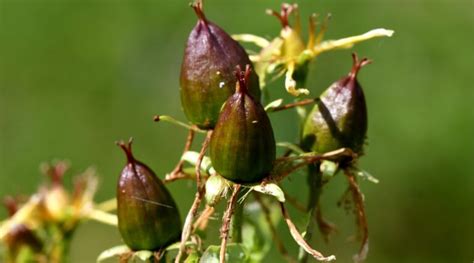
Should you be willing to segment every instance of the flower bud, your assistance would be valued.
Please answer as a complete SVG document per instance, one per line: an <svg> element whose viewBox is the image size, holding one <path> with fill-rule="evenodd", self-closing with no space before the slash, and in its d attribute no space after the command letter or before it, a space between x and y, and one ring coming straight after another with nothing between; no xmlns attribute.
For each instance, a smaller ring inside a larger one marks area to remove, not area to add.
<svg viewBox="0 0 474 263"><path fill-rule="evenodd" d="M245 74L238 69L237 76L238 81L235 94L228 99L223 107L221 112L210 142L210 155L213 166L220 175L229 180L238 183L255 183L266 177L272 168L273 162L275 159L275 139L270 121L262 105L250 95L247 86L250 75L250 67L247 66Z"/></svg>
<svg viewBox="0 0 474 263"><path fill-rule="evenodd" d="M179 212L176 204L171 195L161 181L150 168L135 159L132 154L131 145L131 141L127 144L123 143L118 144L124 151L127 157L127 163L119 178L117 188L117 205L118 227L125 244L133 250L149 250L154 251L164 247L180 239L181 229L181 224Z"/></svg>
<svg viewBox="0 0 474 263"><path fill-rule="evenodd" d="M189 121L196 125L202 129L211 129L215 126L222 105L234 92L234 78L233 73L236 65L244 66L251 63L247 54L241 45L233 39L222 29L207 19L204 14L202 8L202 4L198 1L193 7L198 17L198 22L191 32L188 39L182 64L180 80L180 91L183 110ZM248 86L249 92L256 100L260 100L260 92L258 76L253 73L249 77L249 81Z"/></svg>
<svg viewBox="0 0 474 263"><path fill-rule="evenodd" d="M219 175L212 175L207 179L206 183L206 187L205 198L208 205L213 207L214 206L219 202L222 197L226 195L227 190L229 186L227 181L222 177Z"/></svg>
<svg viewBox="0 0 474 263"><path fill-rule="evenodd" d="M355 153L361 153L363 148L367 130L367 112L365 99L363 91L356 77L359 70L364 66L371 62L367 59L363 58L360 62L355 54L353 54L353 66L349 75L335 82L321 95L320 99L308 116L304 126L302 143L302 147L309 151L309 150L322 153L345 147L352 149Z"/></svg>

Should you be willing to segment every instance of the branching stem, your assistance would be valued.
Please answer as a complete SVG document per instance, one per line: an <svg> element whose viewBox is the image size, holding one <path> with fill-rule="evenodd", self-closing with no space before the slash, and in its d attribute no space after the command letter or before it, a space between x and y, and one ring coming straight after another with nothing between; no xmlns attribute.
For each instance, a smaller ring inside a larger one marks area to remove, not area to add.
<svg viewBox="0 0 474 263"><path fill-rule="evenodd" d="M165 181L174 181L183 177L183 168L185 161L186 160L181 159L180 160L172 172L166 176ZM190 150L194 138L195 132L193 129L189 129L185 145L183 152L183 154Z"/></svg>
<svg viewBox="0 0 474 263"><path fill-rule="evenodd" d="M186 217L183 229L181 238L181 242L178 254L175 260L175 263L179 263L184 253L186 241L188 240L193 230L193 221L199 207L204 196L205 192L205 188L203 183L201 180L201 164L208 146L210 139L212 135L212 131L208 131L205 141L203 143L196 165L195 170L196 172L197 190L193 203Z"/></svg>
<svg viewBox="0 0 474 263"><path fill-rule="evenodd" d="M235 184L233 188L233 192L231 197L228 202L226 210L223 217L223 221L220 232L221 236L221 241L220 254L219 259L220 263L225 263L225 255L229 232L231 220L237 201L238 194L241 187L241 185L239 184Z"/></svg>
<svg viewBox="0 0 474 263"><path fill-rule="evenodd" d="M326 257L318 251L312 248L304 239L302 235L301 235L289 216L287 211L284 205L284 203L280 203L281 211L285 221L286 222L291 234L293 238L301 248L302 248L308 253L313 256L316 260L321 261L325 261L327 262L332 261L336 259L337 258L333 255Z"/></svg>
<svg viewBox="0 0 474 263"><path fill-rule="evenodd" d="M272 221L270 214L270 210L269 209L260 197L259 194L254 192L254 196L256 200L260 205L262 209L265 219L270 229L272 236L274 242L275 240L277 248L282 256L287 260L287 262L293 263L296 262L288 253L288 252L282 240L278 234L278 233L275 226Z"/></svg>
<svg viewBox="0 0 474 263"><path fill-rule="evenodd" d="M356 262L363 262L368 254L369 246L368 226L365 212L363 195L356 181L355 175L348 168L344 171L349 183L349 188L352 194L352 197L356 207L356 213L357 225L362 235L362 240L360 249L358 254L354 255L353 260Z"/></svg>

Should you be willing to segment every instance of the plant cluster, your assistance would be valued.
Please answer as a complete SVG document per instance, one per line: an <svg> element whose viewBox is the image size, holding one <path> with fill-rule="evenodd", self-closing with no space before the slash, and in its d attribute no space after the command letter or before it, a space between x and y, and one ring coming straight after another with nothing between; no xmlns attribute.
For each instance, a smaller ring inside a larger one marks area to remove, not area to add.
<svg viewBox="0 0 474 263"><path fill-rule="evenodd" d="M165 115L155 115L155 121L173 123L189 130L182 156L175 168L162 180L145 164L137 160L132 152L132 141L117 143L126 155L126 164L118 178L116 198L99 204L92 201L97 185L97 177L91 169L79 176L71 194L61 182L68 165L64 161L44 166L43 170L52 181L29 198L5 198L10 217L0 224L0 233L6 262L66 262L70 239L80 222L90 219L117 226L125 244L104 251L98 258L99 261L118 256L121 262L138 259L155 262L261 262L273 243L288 262L306 262L310 256L319 261L331 261L337 258L333 255L324 255L312 247L312 240L317 227L326 241L336 226L322 218L320 199L323 188L337 173L342 172L348 180L348 188L341 203L347 206L351 204L356 218L361 246L353 261L360 262L365 259L369 248L368 229L363 195L356 181L359 176L376 182L376 180L356 165L363 153L367 130L367 109L363 90L357 79L358 71L371 61L353 54L353 65L348 75L336 81L317 98L304 98L310 93L305 84L311 63L319 54L330 50L351 48L355 43L378 37L392 36L393 30L375 29L361 35L334 40L324 40L329 16L318 26L317 14L309 17L309 37L303 41L297 4L283 4L280 12L269 10L268 14L277 17L282 27L280 34L270 41L258 36L247 34L231 35L207 18L203 10L202 1L197 0L192 6L198 19L187 40L180 76L180 91L182 108L189 122L185 123ZM295 108L302 123L300 140L296 143L276 142L269 114ZM179 180L191 180L196 182L195 198L182 224L177 204L165 185ZM307 166L308 201L304 206L287 194L279 184L291 174ZM207 244L206 235L210 219L219 212L218 203L226 201L220 229L221 245ZM285 221L291 235L301 250L297 259L289 253L276 230L276 224L281 220ZM294 101L284 104L282 99L272 100L267 84L282 76L288 93L294 96ZM289 203L308 215L306 230L302 233L292 221L286 207ZM196 133L206 134L199 153L191 150ZM238 41L255 44L261 50L251 53L246 51ZM283 147L287 152L277 157L277 147ZM311 111L305 110L308 105L313 106Z"/></svg>

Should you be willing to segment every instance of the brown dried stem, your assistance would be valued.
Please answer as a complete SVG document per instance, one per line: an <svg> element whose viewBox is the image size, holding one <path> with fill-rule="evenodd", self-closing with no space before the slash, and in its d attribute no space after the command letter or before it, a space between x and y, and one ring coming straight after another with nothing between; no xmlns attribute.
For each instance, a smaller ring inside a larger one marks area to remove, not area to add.
<svg viewBox="0 0 474 263"><path fill-rule="evenodd" d="M296 262L296 260L291 257L286 249L282 240L278 234L277 230L271 219L270 212L269 208L266 205L260 197L258 193L254 192L254 196L256 200L260 205L262 209L265 219L270 229L272 236L273 240L276 242L277 248L282 256L288 261L286 262Z"/></svg>
<svg viewBox="0 0 474 263"><path fill-rule="evenodd" d="M327 262L332 261L336 259L337 258L333 255L326 257L318 251L314 249L306 242L304 238L299 232L295 225L292 221L283 203L280 202L281 211L286 223L287 223L288 227L293 238L301 248L303 248L308 254L312 255L315 259L319 261L323 261Z"/></svg>
<svg viewBox="0 0 474 263"><path fill-rule="evenodd" d="M307 105L312 104L319 100L319 98L315 98L311 99L306 99L292 103L287 104L269 109L268 111L271 112L276 112L285 110L293 108L300 106L304 106Z"/></svg>
<svg viewBox="0 0 474 263"><path fill-rule="evenodd" d="M193 203L186 217L181 237L181 242L180 246L179 251L175 260L175 263L179 263L184 253L185 249L185 245L190 236L193 231L193 221L199 207L204 196L205 192L205 188L203 183L201 180L201 164L208 146L210 139L212 135L212 131L208 131L205 141L204 141L200 152L198 158L197 163L195 168L196 172L197 190Z"/></svg>
<svg viewBox="0 0 474 263"><path fill-rule="evenodd" d="M336 225L326 220L322 215L322 213L320 203L318 203L315 209L316 209L316 221L318 225L319 230L323 236L324 241L327 243L329 242L329 238L330 234L337 231Z"/></svg>
<svg viewBox="0 0 474 263"><path fill-rule="evenodd" d="M306 167L307 165L315 163L321 160L337 160L343 157L347 157L353 159L357 158L357 154L354 153L351 149L347 148L342 148L337 150L318 155L300 156L279 157L274 163L292 161L296 161L298 160L302 162L295 165L282 173L275 175L275 174L266 179L266 181L274 181L278 182L281 181L289 175L301 168Z"/></svg>
<svg viewBox="0 0 474 263"><path fill-rule="evenodd" d="M180 159L180 160L172 172L165 177L165 181L174 181L182 178L184 173L183 172L184 160ZM185 145L183 152L183 154L190 150L194 137L195 133L193 129L189 129Z"/></svg>
<svg viewBox="0 0 474 263"><path fill-rule="evenodd" d="M210 218L215 211L215 208L207 205L203 212L201 214L195 222L193 228L202 230L206 229Z"/></svg>
<svg viewBox="0 0 474 263"><path fill-rule="evenodd" d="M235 184L233 188L233 192L231 197L228 202L226 210L223 217L223 222L220 231L222 241L221 239L220 258L219 256L220 263L224 263L225 261L225 255L227 243L230 227L231 220L235 207L237 201L238 193L241 187L241 185L239 184Z"/></svg>
<svg viewBox="0 0 474 263"><path fill-rule="evenodd" d="M354 174L349 169L345 169L345 174L348 180L349 184L349 188L352 194L352 197L356 207L356 215L357 225L362 235L362 240L360 249L358 254L354 255L353 260L356 262L363 262L368 254L369 246L368 226L367 221L364 205L364 200L363 195L358 185Z"/></svg>

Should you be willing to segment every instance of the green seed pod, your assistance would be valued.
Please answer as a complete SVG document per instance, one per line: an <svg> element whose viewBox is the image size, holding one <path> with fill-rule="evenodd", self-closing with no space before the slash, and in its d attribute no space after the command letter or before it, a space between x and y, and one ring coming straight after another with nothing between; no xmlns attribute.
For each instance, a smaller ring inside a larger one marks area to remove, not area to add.
<svg viewBox="0 0 474 263"><path fill-rule="evenodd" d="M181 233L181 224L179 212L176 204L171 195L159 178L154 173L151 169L144 164L138 161L132 156L131 142L127 145L121 142L119 145L124 151L127 157L127 163L119 178L117 188L117 203L118 227L125 244L133 250L148 250L155 251L179 240Z"/></svg>
<svg viewBox="0 0 474 263"><path fill-rule="evenodd" d="M321 95L320 99L308 116L304 126L302 140L302 146L305 150L323 153L345 147L349 148L358 153L362 152L367 130L367 112L365 99L363 91L357 79L357 74L362 67L371 62L365 58L359 61L356 54L353 54L353 66L349 75L335 82Z"/></svg>
<svg viewBox="0 0 474 263"><path fill-rule="evenodd" d="M193 7L198 17L198 22L190 34L188 39L182 64L180 80L180 93L183 110L189 121L196 125L202 129L212 129L216 124L222 104L235 92L235 82L233 73L236 65L244 66L251 63L247 54L241 45L233 39L222 29L213 23L206 19L202 9L202 5L198 2ZM256 100L260 100L260 92L258 76L252 72L248 85L249 92Z"/></svg>
<svg viewBox="0 0 474 263"><path fill-rule="evenodd" d="M213 166L220 175L229 180L238 183L253 183L258 182L268 175L275 159L275 139L270 121L262 105L251 96L248 92L247 85L250 74L250 66L247 65L246 72L241 72L239 67L237 74L236 92L228 99L223 107L210 142L210 155Z"/></svg>

